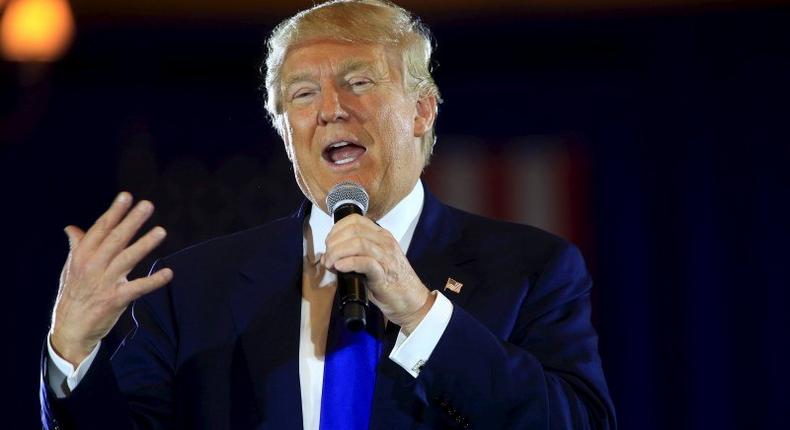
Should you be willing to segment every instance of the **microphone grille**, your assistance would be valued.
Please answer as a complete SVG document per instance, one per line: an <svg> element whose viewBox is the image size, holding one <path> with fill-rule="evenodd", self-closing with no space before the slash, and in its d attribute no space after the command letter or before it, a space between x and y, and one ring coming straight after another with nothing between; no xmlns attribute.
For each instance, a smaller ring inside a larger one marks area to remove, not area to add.
<svg viewBox="0 0 790 430"><path fill-rule="evenodd" d="M369 203L369 196L362 186L352 181L344 181L335 185L328 193L326 199L326 205L330 214L334 214L336 209L343 204L351 203L359 207L362 211L363 215L367 212Z"/></svg>

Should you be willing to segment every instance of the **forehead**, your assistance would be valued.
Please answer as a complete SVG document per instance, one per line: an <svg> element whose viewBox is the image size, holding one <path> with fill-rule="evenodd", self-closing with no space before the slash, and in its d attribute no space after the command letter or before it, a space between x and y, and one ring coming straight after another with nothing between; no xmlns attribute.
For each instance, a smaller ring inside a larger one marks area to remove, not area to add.
<svg viewBox="0 0 790 430"><path fill-rule="evenodd" d="M380 44L357 43L329 40L316 40L293 45L288 51L281 70L281 83L286 83L300 77L318 78L320 75L340 73L348 70L369 68L380 73L397 72L398 57L394 54L392 49Z"/></svg>

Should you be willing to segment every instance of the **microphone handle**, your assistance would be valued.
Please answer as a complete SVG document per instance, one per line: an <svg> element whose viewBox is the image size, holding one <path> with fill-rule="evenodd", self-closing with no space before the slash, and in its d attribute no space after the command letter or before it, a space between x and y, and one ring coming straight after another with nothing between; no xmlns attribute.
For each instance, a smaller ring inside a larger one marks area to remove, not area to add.
<svg viewBox="0 0 790 430"><path fill-rule="evenodd" d="M365 276L355 272L338 274L338 284L339 304L344 323L348 329L355 332L362 330L366 327L366 315L368 304L367 291L365 285Z"/></svg>
<svg viewBox="0 0 790 430"><path fill-rule="evenodd" d="M338 273L338 288L337 292L340 311L345 325L350 331L358 331L363 330L366 326L366 315L368 303L367 291L365 285L365 275L354 272L348 273ZM362 210L355 204L347 203L338 207L333 214L335 223L346 216L354 213L362 215Z"/></svg>

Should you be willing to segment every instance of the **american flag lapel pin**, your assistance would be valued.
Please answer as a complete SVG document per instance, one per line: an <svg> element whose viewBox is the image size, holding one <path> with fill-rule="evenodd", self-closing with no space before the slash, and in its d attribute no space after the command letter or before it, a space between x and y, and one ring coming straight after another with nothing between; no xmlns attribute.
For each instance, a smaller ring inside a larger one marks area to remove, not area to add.
<svg viewBox="0 0 790 430"><path fill-rule="evenodd" d="M444 289L446 290L448 289L453 292L457 294L459 294L463 284L451 278L448 278Z"/></svg>

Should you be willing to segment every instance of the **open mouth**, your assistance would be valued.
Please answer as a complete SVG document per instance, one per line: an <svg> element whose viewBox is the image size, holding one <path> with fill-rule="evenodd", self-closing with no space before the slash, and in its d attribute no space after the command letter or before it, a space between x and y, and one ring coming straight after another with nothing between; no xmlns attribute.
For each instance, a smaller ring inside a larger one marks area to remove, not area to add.
<svg viewBox="0 0 790 430"><path fill-rule="evenodd" d="M323 158L329 162L336 165L343 165L351 163L355 161L359 158L366 152L366 148L351 142L345 141L341 141L332 144L326 147L323 152Z"/></svg>

